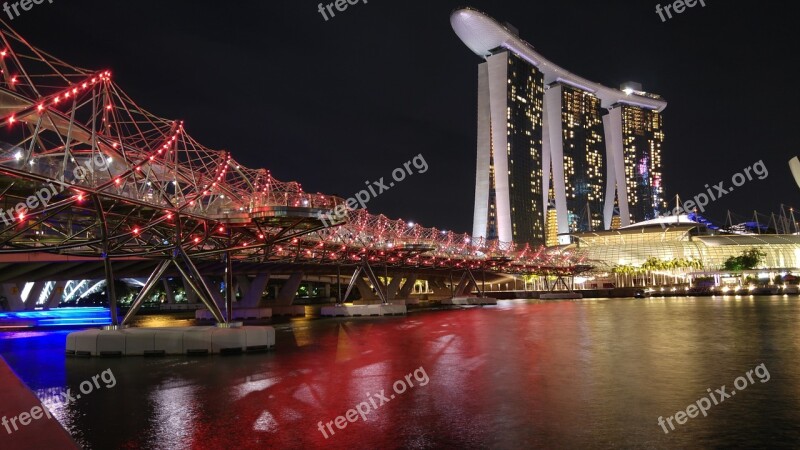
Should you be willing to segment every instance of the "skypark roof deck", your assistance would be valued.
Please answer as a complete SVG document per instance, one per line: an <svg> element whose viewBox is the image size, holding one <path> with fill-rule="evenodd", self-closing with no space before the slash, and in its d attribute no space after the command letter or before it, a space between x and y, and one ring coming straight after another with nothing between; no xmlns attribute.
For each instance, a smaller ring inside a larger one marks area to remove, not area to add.
<svg viewBox="0 0 800 450"><path fill-rule="evenodd" d="M544 75L545 84L560 82L594 94L602 101L602 107L607 108L619 103L628 104L652 110L663 111L668 103L656 95L630 90L624 91L608 87L579 76L553 63L537 52L532 45L520 38L516 33L487 15L472 8L465 8L454 11L451 16L451 24L456 34L474 53L484 58L494 53L500 48L506 49L521 57L539 69Z"/></svg>

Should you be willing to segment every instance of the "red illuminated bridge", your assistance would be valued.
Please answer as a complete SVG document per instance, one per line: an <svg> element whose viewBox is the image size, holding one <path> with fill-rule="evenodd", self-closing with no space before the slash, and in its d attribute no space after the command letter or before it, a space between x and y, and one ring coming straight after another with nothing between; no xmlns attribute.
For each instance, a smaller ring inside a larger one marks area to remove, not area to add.
<svg viewBox="0 0 800 450"><path fill-rule="evenodd" d="M166 274L179 274L220 323L231 317L235 268L301 270L330 274L344 267L377 282L372 266L394 273L453 273L471 277L474 271L519 274L559 272L568 275L585 268L569 254L472 239L469 235L442 231L359 211L352 211L344 224L326 229L319 217L344 202L340 197L304 192L299 183L275 180L267 169L250 169L237 162L229 151L209 149L193 139L182 121L163 119L141 108L114 82L111 71L76 68L32 46L3 23L0 46L0 240L0 266L7 274L3 281L57 279L68 274L89 278L96 274L108 283L113 324L118 324L113 277L138 276L145 266L150 277L135 305ZM222 307L202 275L207 269L225 273L227 300ZM54 265L33 264L42 260Z"/></svg>

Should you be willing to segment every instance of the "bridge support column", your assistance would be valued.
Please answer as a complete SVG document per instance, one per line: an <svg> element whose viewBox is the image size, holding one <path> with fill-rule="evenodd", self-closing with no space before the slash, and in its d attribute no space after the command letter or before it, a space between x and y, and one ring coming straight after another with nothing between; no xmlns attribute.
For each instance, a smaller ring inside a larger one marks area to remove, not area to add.
<svg viewBox="0 0 800 450"><path fill-rule="evenodd" d="M346 301L354 286L358 286L360 292L363 300L375 300L375 295L369 286L361 276L362 272L366 275L367 279L375 285L375 291L383 304L387 304L386 291L386 287L375 274L368 262L365 259L355 270L347 289L341 302Z"/></svg>
<svg viewBox="0 0 800 450"><path fill-rule="evenodd" d="M433 291L433 295L437 297L451 298L455 296L455 292L452 288L452 283L449 288L445 281L441 279L433 279L428 281L429 288Z"/></svg>
<svg viewBox="0 0 800 450"><path fill-rule="evenodd" d="M233 316L233 303L235 300L234 277L233 271L232 256L230 252L225 252L225 261L226 265L224 281L225 293L225 302L226 318L229 323L232 322ZM229 246L230 244L230 237L229 239Z"/></svg>
<svg viewBox="0 0 800 450"><path fill-rule="evenodd" d="M279 306L290 306L293 302L297 291L303 279L303 272L294 272L289 278L281 289L277 296L276 303Z"/></svg>
<svg viewBox="0 0 800 450"><path fill-rule="evenodd" d="M468 268L463 273L461 278L457 286L455 294L456 297L467 295L471 292L471 288L473 285L478 292L479 297L485 296L479 284L472 273Z"/></svg>
<svg viewBox="0 0 800 450"><path fill-rule="evenodd" d="M133 302L130 308L120 324L123 325L127 324L132 317L137 313L144 301L161 278L171 262L168 259L159 263L155 270L148 279Z"/></svg>
<svg viewBox="0 0 800 450"><path fill-rule="evenodd" d="M209 310L217 321L221 324L225 322L218 304L215 300L205 281L192 265L191 268L196 275L193 280L186 271L176 262L175 266L177 267L184 279L184 283L189 285L189 287Z"/></svg>
<svg viewBox="0 0 800 450"><path fill-rule="evenodd" d="M224 312L225 306L225 301L218 287L209 276L201 276L201 280L200 284L203 285L210 295L210 299L215 303L220 310Z"/></svg>
<svg viewBox="0 0 800 450"><path fill-rule="evenodd" d="M62 300L64 289L67 283L66 281L57 281L53 287L48 297L44 306L45 309L57 308Z"/></svg>
<svg viewBox="0 0 800 450"><path fill-rule="evenodd" d="M240 296L240 300L238 300L238 304L242 305L241 304L249 290L250 286L250 280L248 276L244 275L236 275L234 282L234 286L235 292L238 292Z"/></svg>
<svg viewBox="0 0 800 450"><path fill-rule="evenodd" d="M376 301L380 298L376 295L376 291L379 292L379 287L376 286L375 290L373 292L373 288L371 288L364 278L359 276L356 280L356 285L361 295L361 301Z"/></svg>
<svg viewBox="0 0 800 450"><path fill-rule="evenodd" d="M408 274L405 282L400 289L397 298L400 299L408 299L412 293L413 288L419 276L415 274Z"/></svg>
<svg viewBox="0 0 800 450"><path fill-rule="evenodd" d="M463 274L455 288L454 293L454 297L459 297L464 295L466 290L470 283L470 280Z"/></svg>
<svg viewBox="0 0 800 450"><path fill-rule="evenodd" d="M263 292L270 278L269 272L264 274L260 274L255 277L252 282L248 282L247 289L243 290L243 286L240 282L240 289L242 289L242 299L241 303L243 308L254 308L258 307L263 295Z"/></svg>
<svg viewBox="0 0 800 450"><path fill-rule="evenodd" d="M36 304L47 284L47 282L38 281L34 283L31 290L29 292L26 300L25 301L25 310L32 311L30 310L35 310Z"/></svg>
<svg viewBox="0 0 800 450"><path fill-rule="evenodd" d="M24 303L21 298L21 293L22 289L19 283L5 283L0 286L2 293L2 297L5 297L5 304L0 304L0 309L4 308L10 311L20 311L24 309Z"/></svg>
<svg viewBox="0 0 800 450"><path fill-rule="evenodd" d="M111 260L104 251L104 264L107 293L111 318L111 326L116 326L120 325L117 307L117 302L114 279Z"/></svg>
<svg viewBox="0 0 800 450"><path fill-rule="evenodd" d="M387 287L386 298L390 301L396 299L403 277L403 273L391 279Z"/></svg>
<svg viewBox="0 0 800 450"><path fill-rule="evenodd" d="M190 287L185 278L181 277L181 281L183 285L186 295L187 302L190 304L194 304L198 302L198 297L196 292Z"/></svg>
<svg viewBox="0 0 800 450"><path fill-rule="evenodd" d="M162 280L168 305L169 304L175 304L175 296L171 285L168 280L165 278Z"/></svg>
<svg viewBox="0 0 800 450"><path fill-rule="evenodd" d="M178 248L175 252L175 259L161 261L149 278L137 296L128 312L120 324L125 325L138 311L147 296L157 284L166 271L168 267L172 264L177 268L181 275L184 284L187 288L187 294L190 288L209 310L217 321L221 323L225 323L225 318L220 310L219 303L216 303L211 289L208 288L208 285L192 262L182 249ZM189 271L180 265L181 260L180 256L186 265ZM216 296L219 297L219 291Z"/></svg>

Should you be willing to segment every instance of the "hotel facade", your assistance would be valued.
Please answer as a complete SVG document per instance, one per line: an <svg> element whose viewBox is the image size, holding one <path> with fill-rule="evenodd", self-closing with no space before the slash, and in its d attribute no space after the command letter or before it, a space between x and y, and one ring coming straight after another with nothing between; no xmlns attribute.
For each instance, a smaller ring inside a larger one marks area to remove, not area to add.
<svg viewBox="0 0 800 450"><path fill-rule="evenodd" d="M455 32L470 49L485 60L478 66L478 122L477 163L473 237L523 244L568 243L570 234L611 229L613 217L622 226L655 218L664 205L661 165L661 148L664 138L662 112L668 104L658 96L644 92L634 82L621 89L610 88L572 74L544 58L509 25L502 25L483 13L472 9L459 9L451 15L451 24Z"/></svg>

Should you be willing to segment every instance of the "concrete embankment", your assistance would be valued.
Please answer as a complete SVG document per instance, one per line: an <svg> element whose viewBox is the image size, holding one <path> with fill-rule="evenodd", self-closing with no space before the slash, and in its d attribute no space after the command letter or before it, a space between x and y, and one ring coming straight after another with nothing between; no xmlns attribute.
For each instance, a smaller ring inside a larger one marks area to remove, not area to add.
<svg viewBox="0 0 800 450"><path fill-rule="evenodd" d="M0 448L7 450L54 449L77 449L81 448L72 440L70 435L42 404L41 402L16 375L1 356L0 359Z"/></svg>

